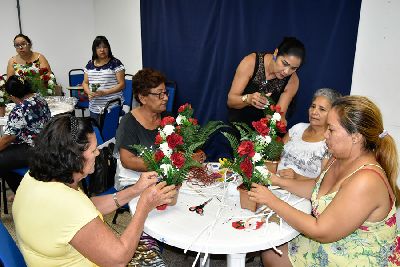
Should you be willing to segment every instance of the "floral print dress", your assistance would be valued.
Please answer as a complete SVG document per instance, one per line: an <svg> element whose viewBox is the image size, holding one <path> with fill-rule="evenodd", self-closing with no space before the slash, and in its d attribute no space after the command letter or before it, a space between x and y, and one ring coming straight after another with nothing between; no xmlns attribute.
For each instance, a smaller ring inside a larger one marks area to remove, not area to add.
<svg viewBox="0 0 400 267"><path fill-rule="evenodd" d="M392 254L396 246L395 241L397 232L396 217L396 207L392 199L392 207L386 218L379 222L365 222L359 228L349 235L335 242L329 243L320 243L301 235L289 242L289 258L293 266L388 266L392 266L396 257ZM312 205L312 213L317 219L334 198L337 192L321 196L318 200L317 197L321 183L331 164L322 174L313 191L311 199ZM361 166L351 174L348 177L367 166L376 166L380 168L380 166L371 164L367 164ZM368 170L375 171L373 169Z"/></svg>

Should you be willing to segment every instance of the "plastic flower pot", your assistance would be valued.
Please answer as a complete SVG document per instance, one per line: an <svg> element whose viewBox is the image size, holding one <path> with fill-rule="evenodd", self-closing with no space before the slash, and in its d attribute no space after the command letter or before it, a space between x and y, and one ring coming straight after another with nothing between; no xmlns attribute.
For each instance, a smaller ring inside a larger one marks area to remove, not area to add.
<svg viewBox="0 0 400 267"><path fill-rule="evenodd" d="M249 199L248 192L248 191L244 186L242 183L241 185L237 187L238 190L240 194L240 204L242 209L247 209L253 212L255 212L257 208L257 203L254 201Z"/></svg>
<svg viewBox="0 0 400 267"><path fill-rule="evenodd" d="M279 161L275 161L267 160L265 162L266 169L267 168L270 172L275 174L277 172L277 168L279 163Z"/></svg>
<svg viewBox="0 0 400 267"><path fill-rule="evenodd" d="M204 162L206 158L206 154L201 149L197 150L197 151L193 153L192 158L194 160L200 163L204 163Z"/></svg>
<svg viewBox="0 0 400 267"><path fill-rule="evenodd" d="M178 198L179 193L179 189L180 189L182 185L177 185L176 188L177 192L175 196L173 198L171 202L172 203L166 204L164 204L156 207L157 210L164 210L168 207L166 206L172 206L176 205Z"/></svg>

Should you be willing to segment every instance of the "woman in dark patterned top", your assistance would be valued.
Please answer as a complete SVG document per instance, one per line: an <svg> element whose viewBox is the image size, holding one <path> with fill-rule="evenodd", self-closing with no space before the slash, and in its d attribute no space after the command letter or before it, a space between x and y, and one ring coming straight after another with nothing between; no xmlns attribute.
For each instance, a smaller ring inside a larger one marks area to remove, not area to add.
<svg viewBox="0 0 400 267"><path fill-rule="evenodd" d="M273 100L280 106L283 113L282 120L286 123L285 116L290 103L297 92L299 85L299 80L296 72L303 62L305 55L305 47L299 40L293 37L286 37L279 46L275 50L273 54L265 53L253 53L245 57L239 65L236 71L228 97L227 103L229 108L229 122L244 122L251 126L251 122L261 119L264 115L263 110L268 100L262 94L270 95Z"/></svg>
<svg viewBox="0 0 400 267"><path fill-rule="evenodd" d="M7 124L5 127L4 135L0 138L0 177L4 177L11 189L15 192L22 178L10 171L19 168L27 167L31 153L30 148L33 144L33 140L49 120L51 115L46 101L38 94L32 92L31 84L27 81L20 80L17 76L14 75L9 77L6 84L6 92L10 95L10 99L16 104L8 116Z"/></svg>

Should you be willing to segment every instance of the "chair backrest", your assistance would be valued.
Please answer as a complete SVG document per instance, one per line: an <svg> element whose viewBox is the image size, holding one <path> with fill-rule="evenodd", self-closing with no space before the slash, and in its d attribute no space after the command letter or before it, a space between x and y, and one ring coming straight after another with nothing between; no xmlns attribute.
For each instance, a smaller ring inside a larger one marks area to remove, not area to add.
<svg viewBox="0 0 400 267"><path fill-rule="evenodd" d="M19 249L9 233L2 223L1 221L0 224L0 242L1 246L0 253L0 266L9 267L22 267L26 266L24 259Z"/></svg>
<svg viewBox="0 0 400 267"><path fill-rule="evenodd" d="M93 125L93 128L96 136L97 142L97 144L98 146L103 144L104 143L103 138L101 134L101 132L98 126L97 125Z"/></svg>
<svg viewBox="0 0 400 267"><path fill-rule="evenodd" d="M166 89L168 92L168 100L167 104L166 111L171 112L173 111L173 107L176 90L176 83L173 81L166 81L165 83Z"/></svg>
<svg viewBox="0 0 400 267"><path fill-rule="evenodd" d="M125 87L123 91L123 95L124 99L123 106L127 106L131 111L132 105L133 96L132 79L133 75L129 74L125 74Z"/></svg>
<svg viewBox="0 0 400 267"><path fill-rule="evenodd" d="M100 124L101 134L103 138L104 142L105 142L115 137L116 131L118 127L119 123L119 119L121 110L122 110L121 101L120 99L113 99L115 100L110 100L106 105L100 117Z"/></svg>
<svg viewBox="0 0 400 267"><path fill-rule="evenodd" d="M84 70L82 69L71 69L68 74L69 80L69 86L77 86L82 84L84 77Z"/></svg>

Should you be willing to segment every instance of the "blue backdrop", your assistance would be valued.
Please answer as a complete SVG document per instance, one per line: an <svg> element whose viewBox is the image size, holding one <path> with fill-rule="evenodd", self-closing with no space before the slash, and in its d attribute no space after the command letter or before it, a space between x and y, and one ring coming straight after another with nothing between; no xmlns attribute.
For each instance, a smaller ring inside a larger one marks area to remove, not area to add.
<svg viewBox="0 0 400 267"><path fill-rule="evenodd" d="M307 54L305 63L298 72L300 83L294 113L289 119L289 126L301 121L308 121L307 111L313 92L320 87L331 87L345 94L350 92L360 10L361 0L304 1L228 0L143 0L141 4L141 15L143 66L155 68L165 73L170 80L176 81L177 87L174 110L181 104L188 102L195 108L195 116L203 123L209 120L227 120L226 100L236 68L243 57L252 52L259 51L273 51L285 36L296 36L306 45Z"/></svg>

